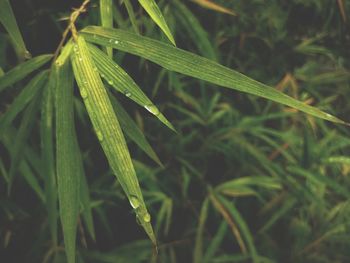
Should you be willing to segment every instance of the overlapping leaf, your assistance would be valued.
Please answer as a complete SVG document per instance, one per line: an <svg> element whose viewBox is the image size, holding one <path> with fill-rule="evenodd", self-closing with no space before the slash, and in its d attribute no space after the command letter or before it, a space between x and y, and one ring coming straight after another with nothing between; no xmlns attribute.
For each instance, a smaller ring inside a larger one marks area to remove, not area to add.
<svg viewBox="0 0 350 263"><path fill-rule="evenodd" d="M175 45L175 41L169 28L161 11L155 1L156 0L138 0L139 2L146 11L157 25L159 26L171 42Z"/></svg>
<svg viewBox="0 0 350 263"><path fill-rule="evenodd" d="M79 210L79 183L80 177L78 173L78 167L76 161L76 154L74 124L73 101L73 77L69 60L64 64L55 63L51 74L56 74L55 101L56 123L56 163L57 183L61 221L63 230L64 242L68 263L74 263L76 256L76 237L77 221Z"/></svg>
<svg viewBox="0 0 350 263"><path fill-rule="evenodd" d="M117 49L143 57L158 64L167 69L204 80L221 86L262 97L294 108L314 116L337 123L345 124L345 122L335 117L316 108L306 104L278 91L273 88L254 80L238 72L210 60L191 53L149 38L140 36L123 30L115 29L108 29L94 26L90 26L82 30L82 33L88 41L106 46L110 46Z"/></svg>
<svg viewBox="0 0 350 263"><path fill-rule="evenodd" d="M39 68L46 63L52 58L52 55L40 55L25 62L17 66L2 76L0 76L0 92L9 86L19 81L35 70Z"/></svg>
<svg viewBox="0 0 350 263"><path fill-rule="evenodd" d="M75 77L78 84L81 96L83 99L98 139L105 153L111 167L135 211L140 223L154 244L157 244L150 221L151 217L147 210L136 175L127 146L118 121L116 117L106 91L98 73L94 70L95 66L86 43L82 36L78 36L71 57Z"/></svg>
<svg viewBox="0 0 350 263"><path fill-rule="evenodd" d="M113 1L111 0L100 0L100 9L101 25L104 27L109 28L113 28L113 15L112 11ZM109 57L112 57L113 55L113 49L109 47L107 47L106 50Z"/></svg>
<svg viewBox="0 0 350 263"><path fill-rule="evenodd" d="M0 21L3 25L11 37L12 40L16 51L21 58L30 58L30 54L27 50L21 34L16 21L13 11L9 2L9 0L0 0Z"/></svg>
<svg viewBox="0 0 350 263"><path fill-rule="evenodd" d="M121 67L108 57L101 51L93 45L88 45L89 49L91 53L97 68L103 78L115 89L134 101L154 115L170 129L175 130L171 123L167 120L164 116L133 80Z"/></svg>

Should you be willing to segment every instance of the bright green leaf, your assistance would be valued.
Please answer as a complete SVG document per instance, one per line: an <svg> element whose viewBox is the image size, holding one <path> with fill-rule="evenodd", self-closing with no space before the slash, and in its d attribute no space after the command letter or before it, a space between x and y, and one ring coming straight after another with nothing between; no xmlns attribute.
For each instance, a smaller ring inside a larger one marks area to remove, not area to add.
<svg viewBox="0 0 350 263"><path fill-rule="evenodd" d="M93 26L89 26L82 30L83 35L89 41L106 46L110 46L117 49L143 57L158 64L167 69L204 80L221 86L262 97L294 108L314 116L337 123L346 124L345 122L329 114L295 99L273 88L252 79L238 72L210 60L191 53L149 38L140 36L123 30L115 29L109 29Z"/></svg>

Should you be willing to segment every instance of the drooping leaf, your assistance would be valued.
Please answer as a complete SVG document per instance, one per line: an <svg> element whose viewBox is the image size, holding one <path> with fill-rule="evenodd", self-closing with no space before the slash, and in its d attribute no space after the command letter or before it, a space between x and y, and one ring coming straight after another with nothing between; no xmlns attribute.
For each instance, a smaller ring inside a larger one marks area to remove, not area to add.
<svg viewBox="0 0 350 263"><path fill-rule="evenodd" d="M112 10L113 2L112 0L100 0L100 11L101 25L104 27L109 28L113 28L113 14ZM109 47L107 47L106 50L109 57L112 57L113 55L113 49Z"/></svg>
<svg viewBox="0 0 350 263"><path fill-rule="evenodd" d="M43 98L41 108L40 133L41 143L41 156L43 165L43 169L45 190L45 203L48 214L48 222L52 240L54 246L57 245L57 219L58 215L57 198L57 191L55 167L54 152L53 140L54 134L53 130L54 114L54 101L53 97L57 79L54 71L52 71L49 77L49 81L44 90L43 94Z"/></svg>
<svg viewBox="0 0 350 263"><path fill-rule="evenodd" d="M35 123L36 114L39 108L38 107L39 98L41 97L40 94L36 94L35 96L28 106L24 112L18 131L15 137L14 143L11 148L11 164L9 174L9 178L8 189L10 192L14 178L14 177L17 172L23 156L23 150L25 146L25 142L29 136L32 129Z"/></svg>
<svg viewBox="0 0 350 263"><path fill-rule="evenodd" d="M174 127L172 125L159 110L152 102L144 93L141 89L125 71L117 64L112 60L108 58L105 54L93 45L89 45L89 50L91 53L97 68L103 78L105 78L109 85L110 85L115 89L134 101L154 115L169 128L175 131Z"/></svg>
<svg viewBox="0 0 350 263"><path fill-rule="evenodd" d="M0 92L4 90L4 89L22 79L32 72L39 68L46 63L52 58L52 55L41 55L36 57L35 57L17 66L0 77Z"/></svg>
<svg viewBox="0 0 350 263"><path fill-rule="evenodd" d="M140 56L156 63L167 69L204 80L221 86L262 97L291 107L314 116L337 123L346 124L345 122L329 114L295 99L273 88L252 79L238 72L210 60L178 48L168 45L156 40L141 36L119 29L109 29L93 26L89 26L82 30L82 33L88 41L102 45L107 46Z"/></svg>
<svg viewBox="0 0 350 263"><path fill-rule="evenodd" d="M82 207L82 216L88 231L91 237L95 240L96 238L93 220L91 202L89 188L84 168L83 163L81 152L78 143L77 138L75 133L75 149L76 163L78 167L78 176L80 176L80 200Z"/></svg>
<svg viewBox="0 0 350 263"><path fill-rule="evenodd" d="M9 34L13 42L15 49L17 53L20 58L27 58L27 59L31 57L31 55L28 50L27 50L20 31L17 24L16 19L11 6L9 2L9 0L0 0L0 21L3 25L6 30Z"/></svg>
<svg viewBox="0 0 350 263"><path fill-rule="evenodd" d="M57 74L57 78L55 90L56 136L56 164L57 182L59 206L60 216L63 230L64 242L68 263L74 263L76 260L76 237L77 223L79 208L79 180L78 167L76 163L74 129L73 94L73 78L69 59L67 62L58 66L56 62L52 70L52 74Z"/></svg>
<svg viewBox="0 0 350 263"><path fill-rule="evenodd" d="M155 0L138 0L141 5L146 11L150 16L154 22L158 25L168 38L171 42L171 43L175 45L175 41L169 28L164 17Z"/></svg>
<svg viewBox="0 0 350 263"><path fill-rule="evenodd" d="M1 116L0 121L0 135L4 132L4 128L5 130L11 123L18 114L18 113L22 111L40 89L41 89L47 78L47 71L42 71L35 76L23 89L15 99L5 113Z"/></svg>
<svg viewBox="0 0 350 263"><path fill-rule="evenodd" d="M146 208L138 181L125 140L107 93L98 73L94 70L95 66L85 40L82 36L78 36L71 58L72 60L74 73L78 86L97 136L100 143L111 167L135 211L140 223L154 244L156 244L156 240L153 231L151 223L151 217Z"/></svg>
<svg viewBox="0 0 350 263"><path fill-rule="evenodd" d="M120 121L120 124L122 129L126 135L127 136L137 144L148 156L161 166L162 166L162 164L157 155L137 125L124 109L120 104L117 99L112 96L110 96L111 102L118 120Z"/></svg>

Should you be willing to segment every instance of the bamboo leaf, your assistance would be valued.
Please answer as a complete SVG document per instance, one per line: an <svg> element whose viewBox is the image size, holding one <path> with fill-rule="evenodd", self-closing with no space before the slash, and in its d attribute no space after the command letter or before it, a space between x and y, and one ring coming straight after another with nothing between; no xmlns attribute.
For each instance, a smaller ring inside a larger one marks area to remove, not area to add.
<svg viewBox="0 0 350 263"><path fill-rule="evenodd" d="M127 146L118 121L116 117L107 93L97 72L94 70L95 66L83 36L78 36L71 58L73 63L74 74L83 99L97 136L104 151L111 167L135 211L140 223L154 244L157 244L150 221L151 217L147 210L136 175Z"/></svg>
<svg viewBox="0 0 350 263"><path fill-rule="evenodd" d="M171 2L174 6L174 14L177 18L176 21L182 26L181 28L188 33L188 37L190 37L195 45L198 46L198 49L201 55L213 60L218 60L212 45L209 40L207 32L203 28L198 20L188 8L179 0L175 0Z"/></svg>
<svg viewBox="0 0 350 263"><path fill-rule="evenodd" d="M24 108L31 100L40 89L41 89L47 78L47 71L42 71L35 76L20 93L15 99L7 111L1 116L0 123L0 136L3 132L5 128L6 129L11 123L18 114L20 112L24 109Z"/></svg>
<svg viewBox="0 0 350 263"><path fill-rule="evenodd" d="M291 107L314 116L337 123L346 124L345 122L329 114L295 99L273 88L252 79L238 72L223 66L215 62L186 51L149 38L143 37L123 30L115 29L109 29L93 26L89 26L82 30L82 33L88 41L106 46L110 46L117 49L140 56L156 63L169 70L177 72L204 80L221 86L262 97Z"/></svg>
<svg viewBox="0 0 350 263"><path fill-rule="evenodd" d="M50 75L48 83L44 90L41 111L40 131L41 145L41 157L43 165L44 182L45 186L46 207L48 214L48 222L52 240L54 246L57 245L57 219L58 215L57 198L57 192L54 155L53 136L54 101L53 98L54 92L54 88L56 84L57 78L55 71L53 70Z"/></svg>
<svg viewBox="0 0 350 263"><path fill-rule="evenodd" d="M14 178L14 176L16 173L22 160L25 143L35 123L34 119L38 110L38 105L40 94L36 94L36 95L26 109L21 120L21 123L15 138L14 143L11 148L11 164L9 174L8 192L11 189Z"/></svg>
<svg viewBox="0 0 350 263"><path fill-rule="evenodd" d="M150 16L154 22L158 25L168 38L171 42L174 46L175 44L176 46L175 41L169 28L161 11L155 1L156 0L138 0L141 5L146 11Z"/></svg>
<svg viewBox="0 0 350 263"><path fill-rule="evenodd" d="M57 76L57 80L55 90L56 131L56 166L58 194L61 221L63 230L64 242L68 263L73 263L76 259L76 239L77 221L79 209L79 182L78 167L76 163L74 129L73 94L73 78L69 62L58 66L56 62L53 70Z"/></svg>
<svg viewBox="0 0 350 263"><path fill-rule="evenodd" d="M52 55L42 55L31 59L17 66L2 76L0 78L0 92L4 90L4 89L22 79L32 72L39 68L46 63L52 58Z"/></svg>
<svg viewBox="0 0 350 263"><path fill-rule="evenodd" d="M16 19L11 6L8 0L0 0L0 22L2 23L6 30L9 34L13 42L15 49L17 53L20 58L27 58L27 59L31 57L31 55L28 50L27 50L20 31L17 24Z"/></svg>
<svg viewBox="0 0 350 263"><path fill-rule="evenodd" d="M109 28L113 28L113 14L112 10L113 2L112 0L100 0L100 9L101 25L104 27ZM113 49L109 47L107 47L106 50L109 57L113 57Z"/></svg>
<svg viewBox="0 0 350 263"><path fill-rule="evenodd" d="M156 117L168 127L174 131L176 131L172 125L159 110L153 103L143 92L141 89L125 71L117 64L111 59L106 56L103 52L93 45L89 45L89 50L91 53L97 68L103 78L115 89L134 101L147 110Z"/></svg>
<svg viewBox="0 0 350 263"><path fill-rule="evenodd" d="M124 109L120 104L117 99L110 95L110 99L115 112L117 118L120 122L121 127L125 134L139 146L148 156L161 166L163 166L157 155L137 125Z"/></svg>
<svg viewBox="0 0 350 263"><path fill-rule="evenodd" d="M136 20L136 17L132 6L130 2L130 0L123 0L123 2L126 8L128 15L130 19L131 24L135 32L135 33L140 34Z"/></svg>

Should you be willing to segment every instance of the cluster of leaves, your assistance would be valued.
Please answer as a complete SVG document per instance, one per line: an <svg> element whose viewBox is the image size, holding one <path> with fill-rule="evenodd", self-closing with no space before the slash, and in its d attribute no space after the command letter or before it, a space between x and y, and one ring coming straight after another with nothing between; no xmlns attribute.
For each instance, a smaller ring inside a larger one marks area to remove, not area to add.
<svg viewBox="0 0 350 263"><path fill-rule="evenodd" d="M0 136L3 152L0 163L2 189L0 206L5 224L0 228L5 253L17 261L22 255L11 255L11 248L18 248L18 231L11 226L21 219L27 227L30 218L40 218L35 224L39 234L24 230L25 235L35 236L36 241L25 253L34 262L98 262L264 262L346 262L350 257L348 250L349 184L350 159L346 156L350 141L344 121L326 112L345 117L349 110L346 97L349 86L348 53L342 46L349 36L345 1L332 2L325 6L320 0L306 1L295 0L283 5L276 1L219 1L197 0L190 4L179 0L157 3L153 0L124 1L119 5L110 0L86 1L69 15L68 28L60 32L64 37L55 55L41 55L30 58L8 0L0 0L0 20L9 35L19 62L16 66L0 74L0 91L6 99L0 118ZM14 196L24 196L20 189L29 187L36 196L35 202L25 209L12 200ZM302 10L316 18L309 27L301 26L295 17ZM137 220L160 254L152 253L151 242L143 239L137 228ZM135 62L144 70L143 77L135 81L127 72L136 72ZM148 120L139 109L127 103L134 101L156 118ZM272 88L229 68L236 68L263 82L277 86ZM127 213L125 195L136 215L136 221ZM341 124L335 128L321 119ZM155 98L163 104L158 108L153 102ZM62 14L55 14L51 19L63 18ZM166 111L173 125L160 111ZM312 24L321 21L322 29ZM233 90L250 94L243 96ZM132 144L128 146L123 133ZM299 110L309 115L295 114ZM63 229L57 227L59 218ZM155 162L150 163L144 153ZM142 15L141 7L149 16ZM142 58L137 60L128 53ZM129 115L135 112L135 120ZM175 132L170 133L164 125Z"/></svg>

